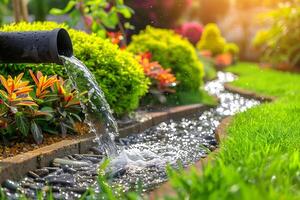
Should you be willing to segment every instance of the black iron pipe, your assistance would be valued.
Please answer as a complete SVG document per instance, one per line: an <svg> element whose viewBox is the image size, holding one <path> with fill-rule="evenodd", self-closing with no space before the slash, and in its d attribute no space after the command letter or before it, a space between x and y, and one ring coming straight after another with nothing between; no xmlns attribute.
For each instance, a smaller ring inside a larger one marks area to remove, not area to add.
<svg viewBox="0 0 300 200"><path fill-rule="evenodd" d="M61 28L62 29L55 29L51 31L37 31L15 32L0 32L0 63L50 63L63 64L59 56L62 55L70 58L73 54L73 48L71 40L69 35L66 30Z"/></svg>

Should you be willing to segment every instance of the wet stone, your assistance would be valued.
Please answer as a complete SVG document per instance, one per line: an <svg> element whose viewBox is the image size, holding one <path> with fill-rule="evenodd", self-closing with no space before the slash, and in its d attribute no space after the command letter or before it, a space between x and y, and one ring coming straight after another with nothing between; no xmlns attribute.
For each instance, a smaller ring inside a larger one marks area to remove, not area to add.
<svg viewBox="0 0 300 200"><path fill-rule="evenodd" d="M34 172L33 171L29 171L27 175L30 177L36 179L34 178L39 178L41 177Z"/></svg>
<svg viewBox="0 0 300 200"><path fill-rule="evenodd" d="M49 174L50 173L48 169L46 168L41 168L43 169L38 169L34 170L34 173L41 177L43 177Z"/></svg>
<svg viewBox="0 0 300 200"><path fill-rule="evenodd" d="M214 140L210 141L209 140L209 144L213 146L217 146L219 144Z"/></svg>
<svg viewBox="0 0 300 200"><path fill-rule="evenodd" d="M35 182L40 183L44 183L45 181L45 179L43 178L37 178L36 177Z"/></svg>
<svg viewBox="0 0 300 200"><path fill-rule="evenodd" d="M59 169L61 168L58 167L44 167L49 170L50 173L52 173L58 170Z"/></svg>
<svg viewBox="0 0 300 200"><path fill-rule="evenodd" d="M91 147L89 150L93 152L94 154L99 155L103 155L104 154L103 151L96 147Z"/></svg>
<svg viewBox="0 0 300 200"><path fill-rule="evenodd" d="M64 186L73 186L75 183L74 177L72 175L64 174L65 175L55 176L56 175L46 177L46 180L48 184L52 185L56 185L56 184Z"/></svg>
<svg viewBox="0 0 300 200"><path fill-rule="evenodd" d="M3 187L4 187L12 191L17 191L19 186L17 183L11 180L7 180L3 183Z"/></svg>
<svg viewBox="0 0 300 200"><path fill-rule="evenodd" d="M68 173L73 174L77 172L78 171L72 168L67 166L63 166L62 168L64 172Z"/></svg>
<svg viewBox="0 0 300 200"><path fill-rule="evenodd" d="M84 194L87 190L87 188L77 187L73 187L71 188L67 188L68 191L74 192L80 194Z"/></svg>
<svg viewBox="0 0 300 200"><path fill-rule="evenodd" d="M80 167L89 166L90 164L88 162L76 161L65 159L57 158L53 160L53 163L61 165L67 165L75 167Z"/></svg>

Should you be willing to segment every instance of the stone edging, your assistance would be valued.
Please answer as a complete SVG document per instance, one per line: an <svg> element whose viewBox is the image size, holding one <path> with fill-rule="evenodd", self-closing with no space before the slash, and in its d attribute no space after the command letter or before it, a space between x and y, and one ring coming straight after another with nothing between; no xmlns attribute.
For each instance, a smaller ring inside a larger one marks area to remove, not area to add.
<svg viewBox="0 0 300 200"><path fill-rule="evenodd" d="M67 155L74 154L80 154L88 152L93 143L94 136L89 134L82 137L77 138L73 139L66 139L56 143L34 150L25 153L19 154L13 157L7 158L0 161L0 183L2 183L7 179L17 180L23 177L27 172L50 165L53 159L59 157L63 157ZM143 122L137 123L127 127L120 129L120 137L124 137L129 135L138 133L143 131L162 122L172 119L176 120L185 117L198 114L199 113L210 108L211 107L199 104L194 104L196 105L191 105L174 107L162 112L155 112L149 113L150 119Z"/></svg>
<svg viewBox="0 0 300 200"><path fill-rule="evenodd" d="M241 94L239 95L243 96L247 98L250 98L255 99L261 101L265 101L270 102L276 100L276 97L264 95L257 94L257 93L246 90L235 86L230 85L230 83L225 83L224 86L225 89L231 92Z"/></svg>

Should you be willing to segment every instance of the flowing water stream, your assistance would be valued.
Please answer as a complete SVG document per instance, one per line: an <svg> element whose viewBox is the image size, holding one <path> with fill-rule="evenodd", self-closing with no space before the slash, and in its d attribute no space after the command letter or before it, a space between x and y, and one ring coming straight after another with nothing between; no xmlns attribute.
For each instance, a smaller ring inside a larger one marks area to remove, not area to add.
<svg viewBox="0 0 300 200"><path fill-rule="evenodd" d="M214 136L215 129L223 118L242 112L261 103L253 99L248 99L225 90L223 84L234 80L234 76L229 73L219 72L216 80L209 82L205 85L205 90L211 94L217 96L220 100L220 104L216 107L208 110L197 116L188 119L184 118L178 121L171 120L160 124L144 131L142 133L118 139L115 144L115 137L118 133L117 125L115 120L101 90L98 86L94 78L87 68L79 61L75 57L70 58L62 57L69 76L77 87L79 92L88 91L89 100L82 105L85 111L87 123L91 126L91 130L95 133L98 139L98 144L87 154L76 154L54 159L52 166L30 172L27 176L17 183L11 182L4 188L4 192L12 199L18 199L19 195L15 189L29 197L35 198L37 190L47 191L47 185L51 185L53 193L55 199L78 199L87 188L92 187L101 194L96 182L97 174L97 170L104 157L108 156L112 158L108 171L109 171L111 184L116 185L122 185L126 191L142 181L145 192L154 187L167 180L165 166L169 164L176 167L178 162L186 166L195 162L204 157L209 153L207 149L214 150L218 145ZM104 125L106 132L101 132ZM99 143L102 148L99 149Z"/></svg>
<svg viewBox="0 0 300 200"><path fill-rule="evenodd" d="M97 83L94 76L84 64L74 56L70 57L61 56L64 66L68 76L72 81L79 93L88 92L87 102L86 97L82 97L81 105L84 111L85 115L85 122L89 125L90 131L95 134L100 146L104 149L109 157L116 157L118 154L118 150L114 142L114 137L119 135L117 123L113 116L109 105L106 100L103 92ZM106 131L103 134L103 125Z"/></svg>

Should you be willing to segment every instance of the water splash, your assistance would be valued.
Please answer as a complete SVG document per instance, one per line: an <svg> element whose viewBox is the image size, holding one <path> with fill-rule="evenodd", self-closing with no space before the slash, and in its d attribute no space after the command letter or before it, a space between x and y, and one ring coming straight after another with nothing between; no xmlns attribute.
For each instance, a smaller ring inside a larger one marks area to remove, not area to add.
<svg viewBox="0 0 300 200"><path fill-rule="evenodd" d="M88 92L88 100L85 99L85 97L81 97L81 105L85 114L85 122L90 126L90 131L94 133L98 142L101 147L103 147L109 157L116 157L118 154L118 149L114 142L114 138L118 135L118 128L117 123L113 116L109 105L106 100L103 92L100 87L99 87L95 78L86 66L79 60L75 56L69 57L61 56L64 66L66 70L67 74L79 92L79 93ZM105 132L103 134L103 127L105 128Z"/></svg>

